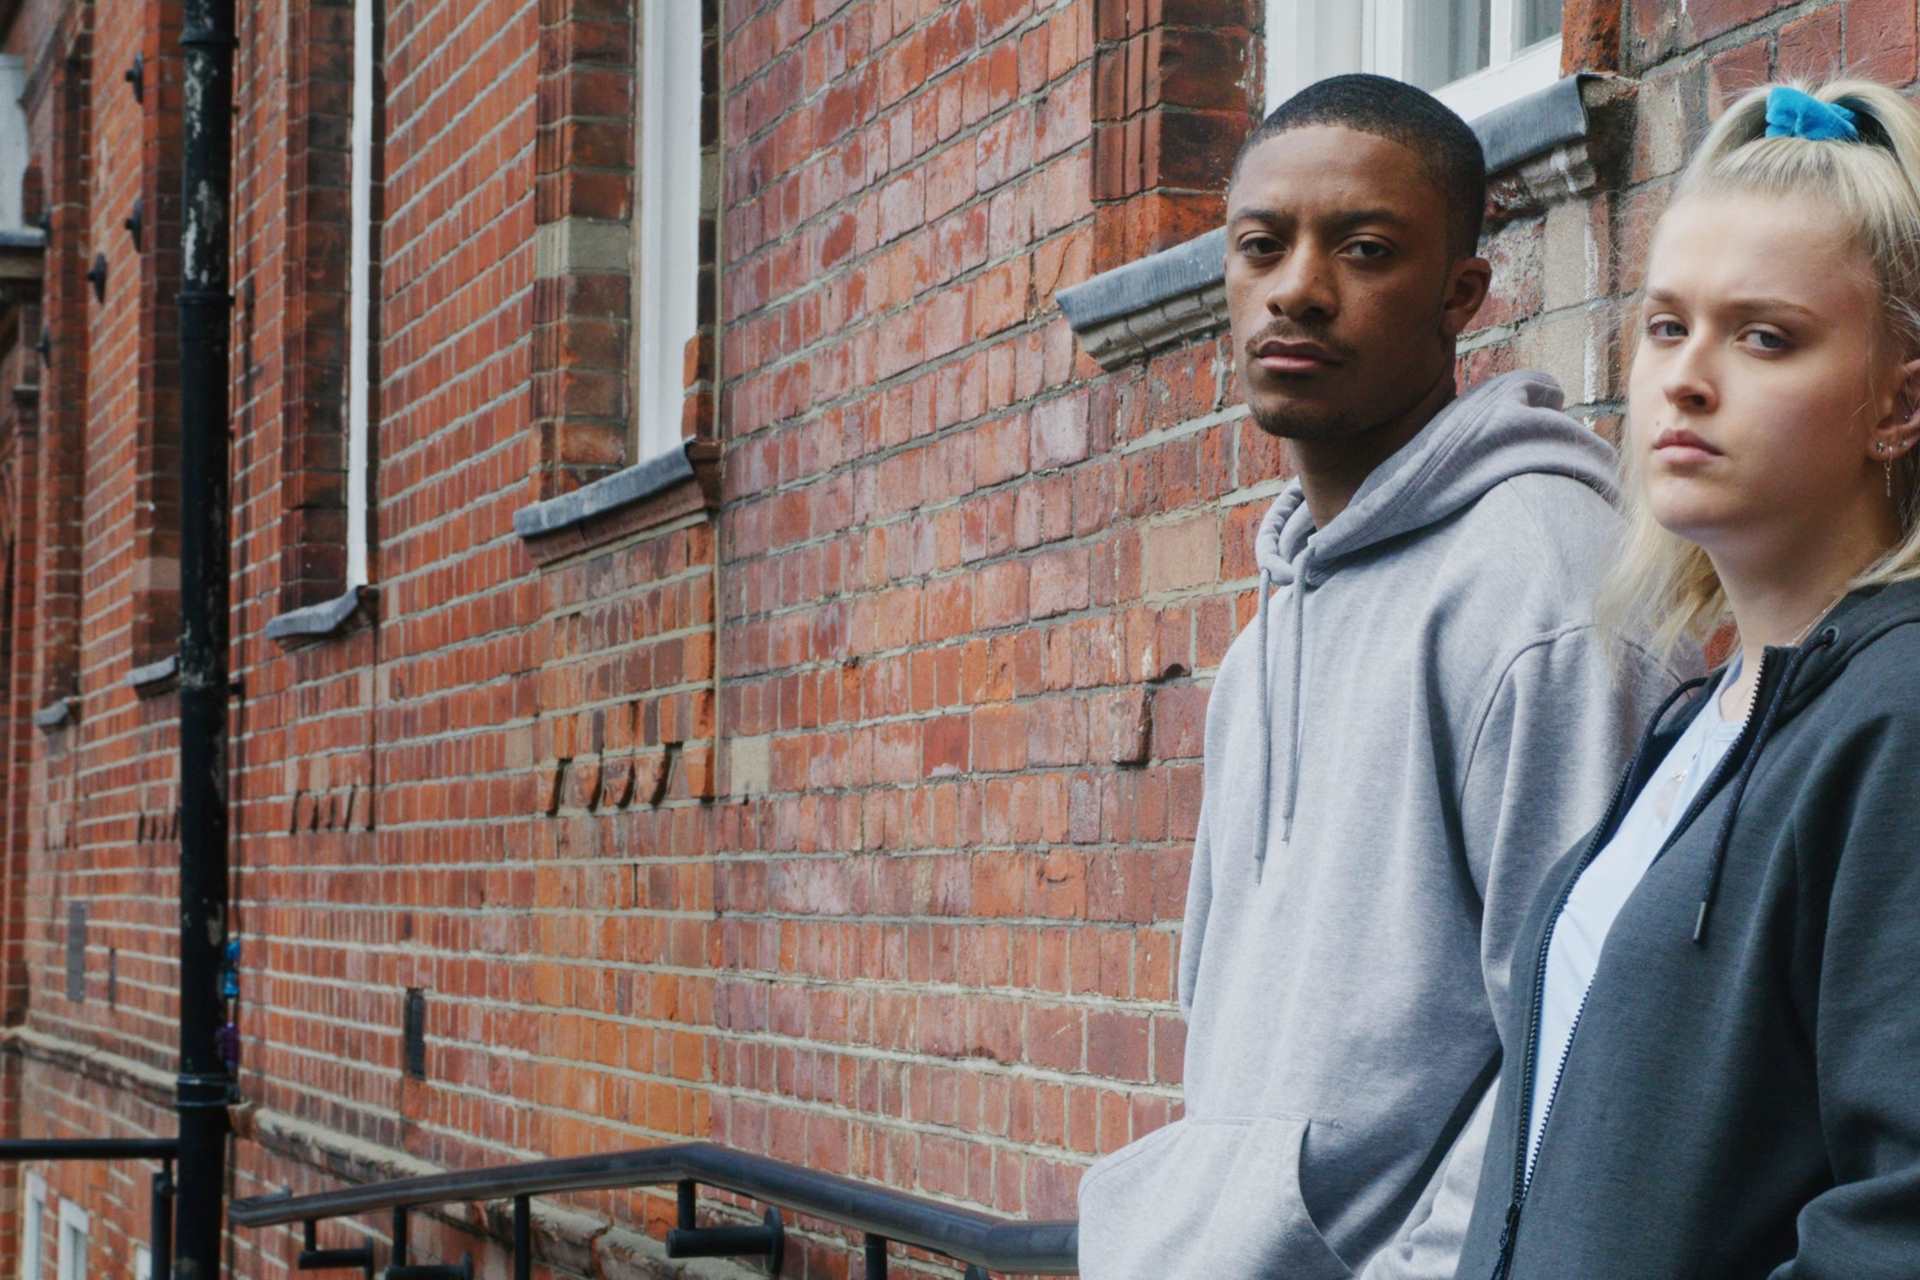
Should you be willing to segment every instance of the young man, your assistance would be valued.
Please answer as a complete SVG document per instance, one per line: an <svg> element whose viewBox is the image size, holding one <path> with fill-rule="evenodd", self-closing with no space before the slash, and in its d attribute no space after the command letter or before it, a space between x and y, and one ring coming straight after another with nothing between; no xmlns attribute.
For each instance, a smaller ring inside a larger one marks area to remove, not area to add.
<svg viewBox="0 0 1920 1280"><path fill-rule="evenodd" d="M1312 86L1275 110L1247 142L1228 192L1226 283L1239 382L1259 427L1288 441L1298 476L1269 509L1257 538L1261 606L1220 667L1206 723L1204 802L1191 871L1178 985L1188 1020L1185 1117L1095 1165L1080 1186L1080 1271L1091 1280L1319 1280L1451 1277L1476 1185L1500 1054L1491 1007L1505 988L1516 920L1548 868L1601 812L1639 724L1679 677L1629 641L1610 642L1592 623L1590 601L1617 538L1612 451L1560 411L1560 391L1541 374L1509 374L1456 399L1455 342L1485 299L1491 270L1475 253L1486 189L1482 153L1470 128L1425 92L1377 76L1344 76Z"/></svg>

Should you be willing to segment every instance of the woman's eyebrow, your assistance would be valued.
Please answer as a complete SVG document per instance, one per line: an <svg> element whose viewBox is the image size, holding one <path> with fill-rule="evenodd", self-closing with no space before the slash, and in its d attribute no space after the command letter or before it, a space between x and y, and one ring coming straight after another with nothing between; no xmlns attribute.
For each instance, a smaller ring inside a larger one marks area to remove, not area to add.
<svg viewBox="0 0 1920 1280"><path fill-rule="evenodd" d="M1745 295L1719 299L1714 302L1712 309L1743 314L1758 312L1790 312L1810 318L1817 318L1819 313L1804 305L1775 295ZM1680 296L1669 288L1649 288L1644 295L1645 303L1670 305L1681 301Z"/></svg>

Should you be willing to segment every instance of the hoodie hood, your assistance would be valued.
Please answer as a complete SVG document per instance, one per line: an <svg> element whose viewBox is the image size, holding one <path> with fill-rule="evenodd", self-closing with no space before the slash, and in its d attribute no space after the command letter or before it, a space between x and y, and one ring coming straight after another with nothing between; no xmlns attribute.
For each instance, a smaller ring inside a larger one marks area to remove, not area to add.
<svg viewBox="0 0 1920 1280"><path fill-rule="evenodd" d="M1411 441L1381 464L1362 484L1347 507L1321 531L1315 529L1300 482L1296 479L1273 501L1256 535L1256 564L1274 586L1287 586L1299 575L1310 587L1337 570L1342 561L1379 544L1434 524L1471 505L1501 482L1530 472L1578 479L1610 502L1616 497L1616 456L1607 442L1562 414L1563 395L1557 384L1543 373L1517 372L1495 378L1448 404Z"/></svg>
<svg viewBox="0 0 1920 1280"><path fill-rule="evenodd" d="M1556 382L1542 373L1520 372L1500 376L1448 404L1410 441L1368 475L1346 508L1322 530L1316 529L1297 478L1273 501L1255 537L1259 574L1258 644L1261 656L1258 704L1265 718L1273 705L1276 633L1268 626L1269 588L1316 587L1359 553L1434 525L1472 505L1496 486L1522 475L1543 474L1575 479L1612 504L1616 495L1616 455L1604 441L1560 412L1564 398ZM1298 792L1306 636L1305 601L1300 590L1287 591L1285 633L1291 658L1288 682L1289 729L1283 744L1287 768L1277 799L1263 789L1258 802L1261 837L1254 851L1257 874L1264 869L1268 830L1277 820L1281 844L1291 841ZM1270 766L1272 734L1262 751Z"/></svg>

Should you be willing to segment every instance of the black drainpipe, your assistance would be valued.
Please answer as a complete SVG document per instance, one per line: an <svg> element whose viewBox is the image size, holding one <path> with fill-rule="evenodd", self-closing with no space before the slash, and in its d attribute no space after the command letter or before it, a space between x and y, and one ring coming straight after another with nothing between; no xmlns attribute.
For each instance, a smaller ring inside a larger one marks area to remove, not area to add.
<svg viewBox="0 0 1920 1280"><path fill-rule="evenodd" d="M186 0L181 42L185 52L184 170L180 309L181 635L178 664L181 834L180 1069L177 1084L179 1159L173 1280L218 1280L220 1265L231 1079L218 1045L224 1010L218 984L228 918L228 798L226 792L229 572L229 274L234 0Z"/></svg>

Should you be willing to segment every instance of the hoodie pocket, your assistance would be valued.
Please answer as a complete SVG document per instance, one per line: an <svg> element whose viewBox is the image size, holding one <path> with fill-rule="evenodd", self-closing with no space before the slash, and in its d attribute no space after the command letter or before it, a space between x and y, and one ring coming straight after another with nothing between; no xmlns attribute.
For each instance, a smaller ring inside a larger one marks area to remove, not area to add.
<svg viewBox="0 0 1920 1280"><path fill-rule="evenodd" d="M1310 1122L1298 1117L1180 1119L1092 1166L1079 1187L1079 1267L1083 1280L1233 1280L1272 1276L1295 1280L1347 1280L1353 1273L1322 1238L1299 1192L1299 1162Z"/></svg>

